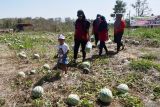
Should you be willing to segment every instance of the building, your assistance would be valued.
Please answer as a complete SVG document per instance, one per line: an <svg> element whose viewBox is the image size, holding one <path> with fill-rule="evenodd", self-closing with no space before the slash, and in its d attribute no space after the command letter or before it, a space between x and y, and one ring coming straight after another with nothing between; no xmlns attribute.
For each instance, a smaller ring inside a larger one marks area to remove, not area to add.
<svg viewBox="0 0 160 107"><path fill-rule="evenodd" d="M131 19L130 23L131 27L160 27L160 14L159 16L155 16L145 17L135 17L131 18Z"/></svg>

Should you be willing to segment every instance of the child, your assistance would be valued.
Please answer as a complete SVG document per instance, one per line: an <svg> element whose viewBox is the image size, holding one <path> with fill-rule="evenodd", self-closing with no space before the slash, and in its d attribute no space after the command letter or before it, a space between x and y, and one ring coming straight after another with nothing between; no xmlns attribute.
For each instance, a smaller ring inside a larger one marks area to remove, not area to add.
<svg viewBox="0 0 160 107"><path fill-rule="evenodd" d="M61 34L60 36L59 34L58 40L59 44L58 47L58 51L57 56L58 54L58 60L57 64L60 68L61 70L62 68L63 74L65 74L63 73L67 74L67 68L68 60L67 56L69 52L69 47L65 42L65 36Z"/></svg>

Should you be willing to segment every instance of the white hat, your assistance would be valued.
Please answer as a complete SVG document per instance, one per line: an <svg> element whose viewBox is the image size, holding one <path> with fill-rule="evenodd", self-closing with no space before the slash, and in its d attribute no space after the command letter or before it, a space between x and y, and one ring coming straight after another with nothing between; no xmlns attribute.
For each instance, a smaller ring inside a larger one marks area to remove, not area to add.
<svg viewBox="0 0 160 107"><path fill-rule="evenodd" d="M60 34L58 38L59 39L65 39L65 36L62 34Z"/></svg>

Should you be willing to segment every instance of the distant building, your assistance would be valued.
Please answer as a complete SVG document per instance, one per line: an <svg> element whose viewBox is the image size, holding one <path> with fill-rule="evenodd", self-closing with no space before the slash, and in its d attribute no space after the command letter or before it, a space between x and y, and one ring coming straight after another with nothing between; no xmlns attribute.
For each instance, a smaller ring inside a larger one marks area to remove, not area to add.
<svg viewBox="0 0 160 107"><path fill-rule="evenodd" d="M16 25L16 31L21 32L19 31L24 31L24 27L31 27L29 28L33 29L33 25L31 24L19 23Z"/></svg>
<svg viewBox="0 0 160 107"><path fill-rule="evenodd" d="M130 23L131 27L160 27L160 14L159 16L155 16L145 17L135 17L131 18L131 19Z"/></svg>

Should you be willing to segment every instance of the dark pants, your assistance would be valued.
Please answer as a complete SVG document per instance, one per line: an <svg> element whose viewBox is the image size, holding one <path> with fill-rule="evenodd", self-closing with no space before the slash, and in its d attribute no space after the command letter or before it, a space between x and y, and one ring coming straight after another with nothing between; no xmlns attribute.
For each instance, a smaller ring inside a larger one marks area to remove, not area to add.
<svg viewBox="0 0 160 107"><path fill-rule="evenodd" d="M98 34L94 34L95 38L95 44L97 47L98 40L99 42Z"/></svg>
<svg viewBox="0 0 160 107"><path fill-rule="evenodd" d="M114 42L117 43L117 52L120 51L120 47L123 46L123 43L121 42L123 34L123 32L120 32L114 35Z"/></svg>
<svg viewBox="0 0 160 107"><path fill-rule="evenodd" d="M105 41L100 41L99 51L99 55L101 55L104 47L105 50L107 54L108 50L105 44Z"/></svg>
<svg viewBox="0 0 160 107"><path fill-rule="evenodd" d="M86 57L86 54L85 49L87 42L88 41L79 40L75 40L74 51L74 58L76 61L78 53L78 51L81 44L82 49L83 61Z"/></svg>

